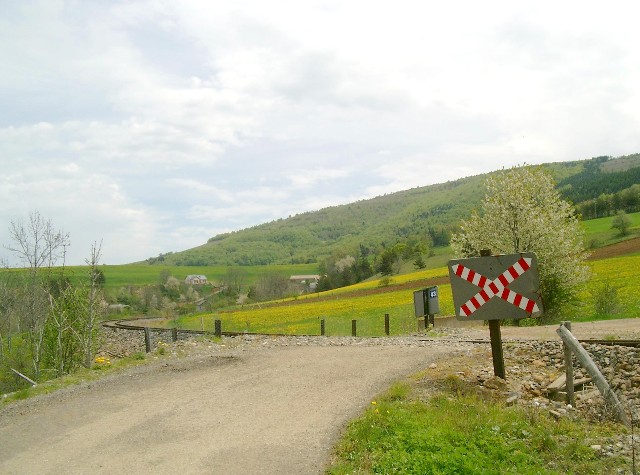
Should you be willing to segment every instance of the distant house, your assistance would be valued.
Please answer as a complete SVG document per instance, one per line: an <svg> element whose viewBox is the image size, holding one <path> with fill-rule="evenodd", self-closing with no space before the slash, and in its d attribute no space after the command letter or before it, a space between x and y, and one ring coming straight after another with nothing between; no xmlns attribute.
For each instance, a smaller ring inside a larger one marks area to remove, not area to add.
<svg viewBox="0 0 640 475"><path fill-rule="evenodd" d="M308 288L309 290L314 291L317 286L320 276L318 275L290 275L290 281Z"/></svg>
<svg viewBox="0 0 640 475"><path fill-rule="evenodd" d="M207 277L204 275L188 275L185 279L185 284L192 285L198 285L207 284L208 282Z"/></svg>
<svg viewBox="0 0 640 475"><path fill-rule="evenodd" d="M205 310L206 308L207 300L209 299L205 298L200 298L195 302L196 308L197 311L200 312Z"/></svg>

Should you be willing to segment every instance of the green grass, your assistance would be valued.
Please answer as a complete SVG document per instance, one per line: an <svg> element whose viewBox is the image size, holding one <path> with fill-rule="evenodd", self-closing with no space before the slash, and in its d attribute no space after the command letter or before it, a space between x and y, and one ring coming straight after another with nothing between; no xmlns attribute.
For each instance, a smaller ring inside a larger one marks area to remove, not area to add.
<svg viewBox="0 0 640 475"><path fill-rule="evenodd" d="M631 219L631 224L628 235L624 237L619 236L617 230L611 228L611 224L614 216L583 221L583 226L585 230L585 235L586 243L591 245L591 247L600 247L615 243L629 238L638 236L640 233L640 212L636 213L631 213L627 215Z"/></svg>
<svg viewBox="0 0 640 475"><path fill-rule="evenodd" d="M47 394L70 386L76 385L82 382L88 382L97 380L107 375L130 367L137 366L144 363L147 356L143 353L137 353L128 357L116 359L113 363L108 359L103 363L97 363L93 365L91 369L82 367L67 375L39 383L34 387L27 387L1 397L0 398L0 409L4 405L14 401L24 399L43 394Z"/></svg>
<svg viewBox="0 0 640 475"><path fill-rule="evenodd" d="M128 264L126 265L99 265L105 276L105 286L107 290L114 290L131 285L138 286L155 285L159 283L161 272L166 270L170 271L171 275L182 281L189 274L205 274L210 282L221 282L231 266L153 266L145 264ZM243 266L235 266L234 269L238 269L245 274L245 286L253 285L261 275L270 272L276 272L287 276L299 274L318 274L318 264L296 264L294 265ZM65 273L73 279L81 279L86 278L88 269L86 266L69 266L65 268ZM21 272L17 269L8 269L1 272Z"/></svg>
<svg viewBox="0 0 640 475"><path fill-rule="evenodd" d="M352 422L336 448L335 462L327 469L328 474L378 473L427 474L591 474L613 473L619 467L629 468L629 461L615 457L602 457L589 447L620 431L620 427L602 424L594 426L583 421L555 420L545 411L520 407L506 407L499 403L476 395L461 393L459 383L453 385L454 390L444 390L429 398L421 397L407 382L395 386L379 400L373 401L362 417Z"/></svg>

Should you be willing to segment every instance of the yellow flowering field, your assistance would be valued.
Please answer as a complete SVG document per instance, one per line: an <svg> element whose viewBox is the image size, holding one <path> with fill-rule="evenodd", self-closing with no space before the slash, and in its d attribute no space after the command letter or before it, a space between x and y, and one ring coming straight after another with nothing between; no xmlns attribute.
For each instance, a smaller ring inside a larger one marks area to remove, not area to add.
<svg viewBox="0 0 640 475"><path fill-rule="evenodd" d="M591 279L584 287L579 295L582 305L576 312L576 317L588 316L594 314L594 296L606 283L616 289L619 311L611 316L619 318L631 318L640 317L640 255L628 255L594 261L590 262L591 272Z"/></svg>
<svg viewBox="0 0 640 475"><path fill-rule="evenodd" d="M221 319L223 331L240 331L295 334L320 334L320 320L325 319L326 334L345 335L351 334L351 320L357 320L358 335L373 336L384 334L384 314L390 314L390 329L392 334L402 334L414 331L417 327L413 304L413 292L421 287L397 289L391 287L386 291L380 287L379 281L371 281L344 288L289 300L277 305L261 308L257 305L237 311L205 315L205 330L213 329L213 320ZM394 277L392 284L402 284L447 275L447 269L443 267ZM450 285L439 286L441 312L445 314L453 314L453 304ZM200 328L201 324L200 316L181 318L180 325L187 328Z"/></svg>
<svg viewBox="0 0 640 475"><path fill-rule="evenodd" d="M327 335L349 335L351 331L351 320L357 320L358 335L375 336L384 334L384 314L390 314L391 334L405 334L414 331L417 327L413 306L413 291L420 289L426 279L448 276L447 267L432 269L393 277L389 287L380 287L380 281L376 280L317 294L312 294L276 303L269 306L265 304L248 306L241 310L180 318L180 327L200 329L203 320L205 329L213 331L215 319L221 319L223 331L241 331L290 334L320 334L320 319L325 319L325 327ZM611 316L618 318L640 316L640 255L631 255L589 262L592 278L579 293L580 305L572 311L572 317L584 319L595 316L593 291L608 282L617 289L619 312ZM454 310L450 285L438 285L441 315L454 315ZM405 284L400 290L393 286ZM410 283L416 281L416 286L412 287Z"/></svg>

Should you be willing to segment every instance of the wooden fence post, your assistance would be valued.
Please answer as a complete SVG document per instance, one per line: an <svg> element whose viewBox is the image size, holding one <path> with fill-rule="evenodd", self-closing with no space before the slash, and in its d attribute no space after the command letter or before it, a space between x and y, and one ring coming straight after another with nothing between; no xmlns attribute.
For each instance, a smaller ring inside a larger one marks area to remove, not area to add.
<svg viewBox="0 0 640 475"><path fill-rule="evenodd" d="M390 319L389 314L385 314L385 335L388 336L390 335Z"/></svg>
<svg viewBox="0 0 640 475"><path fill-rule="evenodd" d="M574 374L572 358L572 353L570 348L563 340L563 346L565 363L566 385L567 399L567 403L572 405L572 407L575 407L574 380ZM561 324L570 332L571 330L571 321L563 321Z"/></svg>
<svg viewBox="0 0 640 475"><path fill-rule="evenodd" d="M144 327L145 348L147 354L148 353L151 352L151 343L150 332L149 327Z"/></svg>
<svg viewBox="0 0 640 475"><path fill-rule="evenodd" d="M214 335L217 337L221 337L222 335L221 320L215 320Z"/></svg>
<svg viewBox="0 0 640 475"><path fill-rule="evenodd" d="M321 336L325 336L325 319L321 319L320 324L320 330Z"/></svg>
<svg viewBox="0 0 640 475"><path fill-rule="evenodd" d="M177 342L178 337L177 328L176 329L175 327L171 329L172 339L173 342Z"/></svg>
<svg viewBox="0 0 640 475"><path fill-rule="evenodd" d="M619 421L629 427L631 425L622 405L614 391L612 390L607 381L587 352L569 330L565 326L561 325L556 331L564 342L576 356L578 361L587 371L598 388L608 405L613 408Z"/></svg>
<svg viewBox="0 0 640 475"><path fill-rule="evenodd" d="M353 337L357 336L357 320L352 320L352 335Z"/></svg>

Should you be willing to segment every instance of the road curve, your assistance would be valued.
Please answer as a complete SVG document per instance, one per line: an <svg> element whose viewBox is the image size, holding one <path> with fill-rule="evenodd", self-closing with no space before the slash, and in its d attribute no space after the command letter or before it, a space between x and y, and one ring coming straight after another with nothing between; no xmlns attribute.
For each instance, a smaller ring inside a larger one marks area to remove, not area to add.
<svg viewBox="0 0 640 475"><path fill-rule="evenodd" d="M181 359L166 360L44 397L11 405L0 411L0 473L7 474L170 474L313 474L322 472L334 444L346 422L358 415L376 395L393 381L420 369L460 347L435 344L428 346L405 345L297 346L242 349Z"/></svg>

